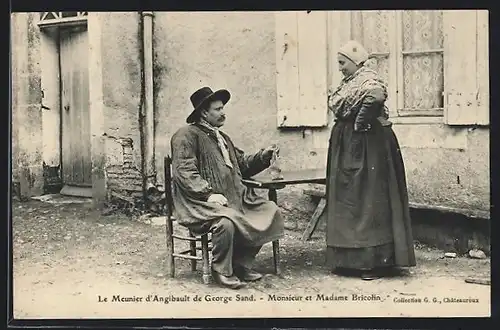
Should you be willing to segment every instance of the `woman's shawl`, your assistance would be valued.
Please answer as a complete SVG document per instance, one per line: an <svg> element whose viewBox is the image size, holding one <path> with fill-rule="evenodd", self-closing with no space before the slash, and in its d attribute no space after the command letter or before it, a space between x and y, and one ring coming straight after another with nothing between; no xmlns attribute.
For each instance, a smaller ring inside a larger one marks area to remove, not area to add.
<svg viewBox="0 0 500 330"><path fill-rule="evenodd" d="M362 106L364 98L373 91L377 89L383 91L384 99L387 98L387 87L385 83L374 70L364 67L362 67L349 77L344 78L337 89L329 92L328 97L328 106L337 118L346 119L356 116ZM380 115L387 119L389 116L387 107L384 105L383 111Z"/></svg>

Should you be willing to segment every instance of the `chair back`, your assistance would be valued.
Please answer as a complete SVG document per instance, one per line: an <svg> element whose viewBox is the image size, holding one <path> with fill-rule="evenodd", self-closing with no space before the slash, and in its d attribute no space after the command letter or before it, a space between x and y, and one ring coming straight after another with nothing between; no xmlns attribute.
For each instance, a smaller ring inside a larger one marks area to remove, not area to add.
<svg viewBox="0 0 500 330"><path fill-rule="evenodd" d="M172 178L172 171L171 169L172 159L170 155L168 155L164 157L164 170L165 192L166 214L169 219L169 221L173 214L173 201Z"/></svg>

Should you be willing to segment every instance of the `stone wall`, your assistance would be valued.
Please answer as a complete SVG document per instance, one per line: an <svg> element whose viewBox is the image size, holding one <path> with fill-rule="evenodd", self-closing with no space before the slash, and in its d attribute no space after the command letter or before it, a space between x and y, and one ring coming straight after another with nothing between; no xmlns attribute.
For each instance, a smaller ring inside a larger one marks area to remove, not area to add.
<svg viewBox="0 0 500 330"><path fill-rule="evenodd" d="M250 153L272 143L280 144L283 169L313 168L325 165L330 128L319 129L281 130L276 127L275 22L273 12L224 12L210 13L154 12L154 83L156 168L159 183L163 183L163 156L170 153L170 137L184 122L192 107L188 98L195 89L207 85L215 89L226 88L231 91L232 97L226 108L228 118L223 130L232 137L236 145ZM399 139L406 167L410 198L414 202L431 205L488 210L490 205L489 128L450 127L442 124L395 124L394 129ZM103 131L106 135L133 140L130 149L115 141L105 143L122 150L123 158L132 155L130 168L123 162L108 166L108 188L122 186L112 180L124 180L120 176L130 176L137 193L140 180L137 173L141 167L140 112L143 106L142 89L142 48L140 16L138 12L100 13L101 30ZM35 23L36 14L13 14L13 102L12 133L13 177L24 195L42 194L43 180L40 72L39 30ZM291 187L278 192L278 201L283 208L293 214L313 210L309 197L303 195L300 187Z"/></svg>
<svg viewBox="0 0 500 330"><path fill-rule="evenodd" d="M125 201L133 205L140 204L143 196L142 181L143 181L140 168L135 165L138 161L134 158L134 147L133 140L129 138L117 138L108 136L106 143L106 168L105 166L106 175L107 191L108 201Z"/></svg>
<svg viewBox="0 0 500 330"><path fill-rule="evenodd" d="M276 126L276 102L274 12L240 13L167 13L155 12L154 25L156 133L156 161L159 181L162 181L163 155L170 153L170 139L173 133L184 124L191 107L189 97L195 89L207 85L213 88L228 88L233 95L226 107L227 121L222 129L229 134L237 145L248 152L253 152L268 144L277 143L281 148L282 164L284 169L299 169L325 166L330 127L321 129L280 130ZM394 129L399 139L406 167L411 202L448 207L476 209L482 211L489 211L489 128L450 127L443 124L423 122L414 124L396 123ZM278 196L280 203L294 213L303 212L297 206L310 209L308 197L302 195L300 186L281 190Z"/></svg>
<svg viewBox="0 0 500 330"><path fill-rule="evenodd" d="M482 213L488 213L490 208L490 137L489 128L452 127L442 124L418 124L413 125L395 125L394 129L398 137L405 163L410 201L416 203L433 206L441 206L459 209L482 211Z"/></svg>
<svg viewBox="0 0 500 330"><path fill-rule="evenodd" d="M36 22L37 13L15 13L11 15L12 51L12 179L20 195L24 198L42 194L44 183L43 167L42 110L41 103L42 95L40 85L40 34Z"/></svg>

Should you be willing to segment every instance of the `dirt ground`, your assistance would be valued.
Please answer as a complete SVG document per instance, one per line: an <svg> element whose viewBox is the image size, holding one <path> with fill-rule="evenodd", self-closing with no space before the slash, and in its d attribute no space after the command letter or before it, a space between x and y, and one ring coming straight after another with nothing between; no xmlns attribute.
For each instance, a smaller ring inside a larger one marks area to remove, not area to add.
<svg viewBox="0 0 500 330"><path fill-rule="evenodd" d="M267 274L263 280L237 291L201 284L201 272L191 272L189 261L176 261L176 278L170 278L165 275L165 234L163 226L148 225L118 214L104 216L92 209L89 203L55 205L34 201L13 203L13 234L14 318L169 318L202 317L280 317L431 316L490 316L490 286L464 283L465 277L490 279L490 259L444 258L444 252L416 244L417 267L407 270L404 276L368 281L331 274L324 265L324 235L318 231L310 242L300 242L300 232L287 231L286 236L281 242L281 261L283 273L280 277L272 274L272 249L269 243L264 246L255 263L255 268ZM118 296L136 301L121 302L113 301L113 296ZM322 294L332 299L317 299ZM451 301L454 299L469 299L469 301ZM239 301L245 296L250 301ZM347 301L340 300L346 295Z"/></svg>

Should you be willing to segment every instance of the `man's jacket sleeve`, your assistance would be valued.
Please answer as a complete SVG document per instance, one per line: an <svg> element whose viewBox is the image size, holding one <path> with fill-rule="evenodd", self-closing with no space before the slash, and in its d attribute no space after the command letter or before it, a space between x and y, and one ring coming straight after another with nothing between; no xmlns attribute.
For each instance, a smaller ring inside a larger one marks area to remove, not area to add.
<svg viewBox="0 0 500 330"><path fill-rule="evenodd" d="M188 134L175 134L172 138L171 142L172 154L172 162L173 180L182 190L186 194L195 199L206 201L213 192L209 183L201 177L197 167L198 161L196 153L196 139Z"/></svg>
<svg viewBox="0 0 500 330"><path fill-rule="evenodd" d="M263 155L263 149L259 150L256 154L246 155L243 150L236 147L234 148L242 176L244 178L248 178L261 172L267 168L270 164L270 159L266 159Z"/></svg>

